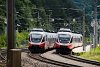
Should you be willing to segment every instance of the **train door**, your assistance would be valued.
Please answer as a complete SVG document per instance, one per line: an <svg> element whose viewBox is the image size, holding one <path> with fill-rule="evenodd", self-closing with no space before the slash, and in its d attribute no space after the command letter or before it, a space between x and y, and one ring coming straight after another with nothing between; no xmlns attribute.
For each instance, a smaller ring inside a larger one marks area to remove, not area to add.
<svg viewBox="0 0 100 67"><path fill-rule="evenodd" d="M48 49L49 41L48 43L48 38L47 34L43 37L45 37L45 49Z"/></svg>
<svg viewBox="0 0 100 67"><path fill-rule="evenodd" d="M51 35L50 40L50 48L53 48L53 35Z"/></svg>

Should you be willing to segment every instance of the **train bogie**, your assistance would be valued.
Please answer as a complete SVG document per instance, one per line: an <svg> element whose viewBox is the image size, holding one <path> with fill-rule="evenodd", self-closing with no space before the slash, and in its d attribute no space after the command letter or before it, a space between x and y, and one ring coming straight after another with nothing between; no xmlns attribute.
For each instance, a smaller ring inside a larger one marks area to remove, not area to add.
<svg viewBox="0 0 100 67"><path fill-rule="evenodd" d="M38 45L33 45L27 48L29 49L31 53L36 52L43 52L44 51L44 47L42 47Z"/></svg>
<svg viewBox="0 0 100 67"><path fill-rule="evenodd" d="M58 45L54 48L56 48L56 53L70 53L72 50L72 46L70 49L69 47L71 46L59 45L58 47Z"/></svg>

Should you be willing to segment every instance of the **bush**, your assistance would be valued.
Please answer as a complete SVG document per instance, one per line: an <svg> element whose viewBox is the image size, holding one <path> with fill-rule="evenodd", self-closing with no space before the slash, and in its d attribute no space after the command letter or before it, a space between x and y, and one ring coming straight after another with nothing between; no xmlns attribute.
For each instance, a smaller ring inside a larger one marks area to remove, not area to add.
<svg viewBox="0 0 100 67"><path fill-rule="evenodd" d="M6 44L7 38L5 34L1 35L0 36L0 49L2 47L6 47L7 45Z"/></svg>
<svg viewBox="0 0 100 67"><path fill-rule="evenodd" d="M86 44L90 44L91 43L90 38L86 37L85 40Z"/></svg>
<svg viewBox="0 0 100 67"><path fill-rule="evenodd" d="M28 32L23 32L19 33L16 33L16 46L19 47L22 45L26 45L28 40Z"/></svg>
<svg viewBox="0 0 100 67"><path fill-rule="evenodd" d="M20 33L16 33L16 47L19 47L24 45L24 47L27 43L28 39L28 32L22 32ZM0 48L3 47L7 47L7 37L4 33L3 35L0 35Z"/></svg>

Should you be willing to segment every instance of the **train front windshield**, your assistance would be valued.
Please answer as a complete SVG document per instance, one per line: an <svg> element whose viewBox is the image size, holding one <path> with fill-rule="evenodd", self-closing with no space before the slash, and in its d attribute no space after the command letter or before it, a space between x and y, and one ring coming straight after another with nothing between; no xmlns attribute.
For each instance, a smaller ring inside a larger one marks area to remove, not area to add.
<svg viewBox="0 0 100 67"><path fill-rule="evenodd" d="M42 35L40 34L31 34L31 41L35 43L37 43L41 42L42 38Z"/></svg>
<svg viewBox="0 0 100 67"><path fill-rule="evenodd" d="M64 34L59 34L58 37L60 43L69 43L70 41L70 37L71 39L70 35Z"/></svg>

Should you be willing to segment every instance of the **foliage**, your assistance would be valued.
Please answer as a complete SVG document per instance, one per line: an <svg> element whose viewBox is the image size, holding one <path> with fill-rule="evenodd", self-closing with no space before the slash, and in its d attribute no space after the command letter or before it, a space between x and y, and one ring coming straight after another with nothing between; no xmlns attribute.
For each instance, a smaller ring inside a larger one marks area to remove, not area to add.
<svg viewBox="0 0 100 67"><path fill-rule="evenodd" d="M20 33L16 33L16 47L24 46L25 47L28 41L28 32L22 32ZM7 47L7 36L4 34L0 36L0 48L3 47Z"/></svg>
<svg viewBox="0 0 100 67"><path fill-rule="evenodd" d="M27 30L29 28L37 27L41 27L47 29L51 29L52 31L52 29L56 31L61 27L68 27L72 29L74 31L81 32L82 34L82 26L83 18L82 20L83 12L83 8L85 8L86 25L86 37L89 37L89 33L93 31L93 30L90 24L92 19L93 3L95 2L92 0L15 0L15 14L16 24L16 28L21 32L23 30ZM4 18L0 19L1 20L3 20L1 19L6 18L6 0L0 0L0 5L2 5L4 6L0 6L0 18L1 16ZM0 22L1 26L0 24L0 29L2 29L4 31L5 24L4 26L4 21L2 22ZM71 20L73 20L74 17L76 19L77 23L75 23ZM55 20L52 22L50 22L49 19L52 18ZM79 9L82 11L73 10L75 9ZM62 19L64 20L59 20L59 18ZM78 2L77 4L74 2ZM85 6L82 6L83 5Z"/></svg>
<svg viewBox="0 0 100 67"><path fill-rule="evenodd" d="M7 43L7 38L5 34L1 35L0 36L0 47L7 47L6 41Z"/></svg>
<svg viewBox="0 0 100 67"><path fill-rule="evenodd" d="M20 32L22 33L17 33L16 36L16 47L25 46L26 46L28 39L28 32Z"/></svg>
<svg viewBox="0 0 100 67"><path fill-rule="evenodd" d="M100 55L100 46L98 47L93 49L89 52L84 53L81 55L79 56L81 56L88 59L98 61L100 62L100 57L99 59Z"/></svg>
<svg viewBox="0 0 100 67"><path fill-rule="evenodd" d="M5 29L5 22L6 10L5 12L6 8L6 2L5 1L7 0L0 0L0 34L3 34Z"/></svg>
<svg viewBox="0 0 100 67"><path fill-rule="evenodd" d="M90 44L91 42L89 37L85 37L85 40L86 44Z"/></svg>
<svg viewBox="0 0 100 67"><path fill-rule="evenodd" d="M32 22L31 20L33 20L32 15L32 8L33 6L31 2L29 1L31 0L17 0L15 1L16 5L15 3L16 11L16 26L18 23L19 26L18 27L19 31L23 30L27 30L28 27L34 24ZM31 24L30 25L30 23L31 23Z"/></svg>
<svg viewBox="0 0 100 67"><path fill-rule="evenodd" d="M5 29L5 26L4 19L0 18L0 34L3 34Z"/></svg>

